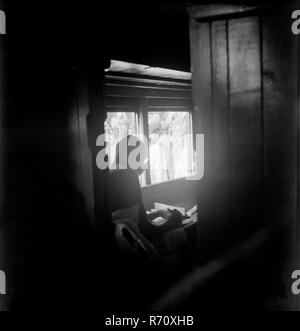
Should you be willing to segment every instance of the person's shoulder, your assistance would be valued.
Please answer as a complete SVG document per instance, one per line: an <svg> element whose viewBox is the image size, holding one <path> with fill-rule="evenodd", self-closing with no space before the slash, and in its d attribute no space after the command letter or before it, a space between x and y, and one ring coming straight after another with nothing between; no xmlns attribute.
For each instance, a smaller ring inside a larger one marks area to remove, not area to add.
<svg viewBox="0 0 300 331"><path fill-rule="evenodd" d="M134 178L138 178L138 175L133 170L129 169L112 169L114 170L110 170L110 176L115 178L120 177Z"/></svg>

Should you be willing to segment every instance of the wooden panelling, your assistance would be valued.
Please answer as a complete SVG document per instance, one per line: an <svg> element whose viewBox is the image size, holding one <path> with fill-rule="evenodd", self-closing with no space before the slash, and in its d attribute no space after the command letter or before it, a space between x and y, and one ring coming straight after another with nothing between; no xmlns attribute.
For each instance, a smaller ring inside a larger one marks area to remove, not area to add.
<svg viewBox="0 0 300 331"><path fill-rule="evenodd" d="M210 23L200 23L198 24L192 21L192 24L196 24L192 28L196 29L196 33L192 35L192 43L195 56L192 60L192 77L193 85L192 89L193 93L193 99L195 107L194 111L195 133L206 134L210 137L211 131L211 84L211 49Z"/></svg>
<svg viewBox="0 0 300 331"><path fill-rule="evenodd" d="M165 107L190 108L191 110L192 106L192 101L191 99L175 98L150 98L149 97L148 102L149 107Z"/></svg>
<svg viewBox="0 0 300 331"><path fill-rule="evenodd" d="M212 78L213 100L212 110L213 116L213 129L214 157L213 155L215 186L214 190L215 204L215 216L218 218L222 218L229 219L231 210L231 188L230 181L231 177L230 166L230 161L231 157L230 152L230 120L229 97L228 92L229 86L228 82L229 74L228 65L227 22L225 21L212 22Z"/></svg>
<svg viewBox="0 0 300 331"><path fill-rule="evenodd" d="M161 112L190 112L191 108L189 107L181 107L175 106L157 107L150 107L149 105L148 109L149 111L158 112L158 111Z"/></svg>
<svg viewBox="0 0 300 331"><path fill-rule="evenodd" d="M164 97L177 98L191 98L191 88L172 88L154 87L148 88L150 87L142 87L132 86L117 84L111 85L113 84L107 84L105 90L105 96L119 96L142 97L155 97L159 98L162 94Z"/></svg>
<svg viewBox="0 0 300 331"><path fill-rule="evenodd" d="M163 107L170 108L192 108L192 103L191 99L185 98L169 98L161 96L160 98L148 98L148 104L150 108L156 107L157 108L165 108ZM123 96L117 97L112 97L110 96L105 98L105 106L111 108L131 108L129 107L137 108L140 102L140 98Z"/></svg>
<svg viewBox="0 0 300 331"><path fill-rule="evenodd" d="M223 17L227 15L242 14L246 14L253 11L257 9L258 8L254 6L242 5L216 4L214 5L206 5L194 6L190 7L190 14L194 19L199 20L212 19L216 19L221 16Z"/></svg>
<svg viewBox="0 0 300 331"><path fill-rule="evenodd" d="M2 206L2 201L3 195L2 197L3 184L2 180L3 172L3 159L4 161L3 152L3 129L4 125L3 121L4 115L4 93L3 89L4 83L4 57L5 51L4 47L5 45L4 41L3 36L0 35L0 206ZM0 208L0 214L2 210Z"/></svg>
<svg viewBox="0 0 300 331"><path fill-rule="evenodd" d="M105 106L108 107L116 108L119 107L137 107L139 104L139 98L129 97L106 97L105 100Z"/></svg>
<svg viewBox="0 0 300 331"><path fill-rule="evenodd" d="M275 17L263 17L263 34L264 38L263 47L263 73L265 128L265 157L266 191L268 216L276 219L280 222L285 222L294 217L294 213L296 200L296 168L297 162L296 158L297 114L297 78L295 68L297 67L296 50L296 41L290 31L283 31L284 27L283 20L288 18L286 14L281 18L279 14ZM278 215L273 208L274 204L281 208L284 214ZM290 37L282 39L283 34Z"/></svg>
<svg viewBox="0 0 300 331"><path fill-rule="evenodd" d="M204 124L213 136L212 152L205 150L205 157L212 155L215 175L205 172L205 176L199 186L199 206L205 205L210 194L210 187L214 188L212 205L216 210L211 226L202 237L200 227L198 233L200 238L207 238L208 244L226 239L231 242L259 226L271 225L269 228L281 237L271 249L274 256L269 259L270 270L276 270L273 283L281 290L290 293L290 275L299 260L300 252L299 238L300 228L297 223L300 213L300 161L299 138L300 126L297 101L297 67L297 39L290 31L291 9L260 6L259 10L241 11L233 6L217 6L196 6L190 11L191 19L191 50L193 66L193 97L197 131L201 131ZM206 90L212 87L212 106L203 107L201 88ZM202 79L199 74L203 65L209 67L207 56L211 52L211 77L204 72ZM208 42L200 48L200 40L207 39L208 32L202 26L211 27L211 48ZM280 300L280 304L290 307L294 298ZM226 181L226 176L230 181L230 193ZM229 222L225 219L229 210ZM221 223L223 214L226 222ZM210 117L211 113L211 127L209 123Z"/></svg>
<svg viewBox="0 0 300 331"><path fill-rule="evenodd" d="M116 107L110 106L106 106L105 111L108 112L133 112L136 110L131 106L123 105L121 106Z"/></svg>
<svg viewBox="0 0 300 331"><path fill-rule="evenodd" d="M191 80L191 73L182 73L190 78L178 79L169 78L169 81L167 78L157 77L145 78L145 76L138 76L129 74L115 75L117 76L106 75L106 83L111 84L120 84L120 83L131 86L140 86L149 87L153 86L164 87L186 87L190 88L191 86L190 80Z"/></svg>
<svg viewBox="0 0 300 331"><path fill-rule="evenodd" d="M87 77L85 73L81 72L78 75L78 114L77 112L78 120L79 147L80 153L79 152L80 161L81 191L83 195L85 200L85 201L90 220L94 221L95 210L94 187L93 166L92 162L93 162L92 152L90 148L88 136L88 118L90 110L89 107L89 97L87 87Z"/></svg>
<svg viewBox="0 0 300 331"><path fill-rule="evenodd" d="M3 138L4 138L4 122L3 122L5 114L4 112L5 110L4 90L5 74L5 58L6 44L3 36L0 35L0 263L1 267L8 271L12 268L8 263L8 261L11 261L11 255L8 260L6 252L8 248L7 245L7 231L6 227L7 221L4 217L3 208L5 202L4 198L5 188L4 174L5 175L3 162L5 154L4 153L5 142ZM0 301L0 311L6 311L8 308L8 300L11 299L11 295L9 293L5 296L1 296Z"/></svg>
<svg viewBox="0 0 300 331"><path fill-rule="evenodd" d="M265 130L265 194L266 216L269 223L280 224L282 240L280 248L288 253L285 257L285 268L279 276L283 279L289 279L291 271L298 265L300 256L299 237L299 224L297 220L297 171L299 171L299 164L297 164L297 76L295 68L297 68L297 59L296 40L285 25L289 18L288 13L282 13L274 17L263 17L263 75ZM290 293L286 300L287 307L299 309L299 299L291 294L289 282L286 282L286 293Z"/></svg>
<svg viewBox="0 0 300 331"><path fill-rule="evenodd" d="M205 134L205 171L207 176L212 168L212 132L211 128L212 123L211 104L212 99L211 80L211 44L210 23L202 23L198 24L193 21L190 23L194 25L191 30L195 29L196 33L191 35L192 39L193 50L192 51L196 56L192 58L193 103L194 103L193 119L194 133L197 134Z"/></svg>
<svg viewBox="0 0 300 331"><path fill-rule="evenodd" d="M260 32L259 19L256 17L229 20L228 24L229 54L230 88L231 134L231 159L232 199L233 217L240 219L251 217L257 217L261 214L262 194L263 165L262 160L262 125L261 82Z"/></svg>
<svg viewBox="0 0 300 331"><path fill-rule="evenodd" d="M290 32L289 20L290 12L264 12L261 17L253 12L247 17L234 16L235 9L229 6L229 15L220 19L218 9L222 11L227 8L210 6L210 21L200 21L204 17L197 6L190 11L191 47L193 70L193 92L195 132L204 133L209 142L205 146L205 176L201 184L203 195L210 194L210 188L215 188L211 204L217 211L213 214L218 220L218 215L226 215L230 212L231 220L250 220L249 224L257 221L262 222L266 219L294 226L294 233L298 232L294 225L296 217L297 163L297 114L296 106L297 96L296 56L295 39ZM199 196L199 203L206 204L207 196Z"/></svg>
<svg viewBox="0 0 300 331"><path fill-rule="evenodd" d="M213 191L214 187L212 179L213 177L213 146L212 117L211 109L212 105L212 94L211 49L211 27L210 23L198 23L192 19L190 20L191 40L192 68L192 90L194 107L193 112L193 129L195 134L204 134L205 143L204 178L200 181L195 182L197 189L197 197L199 209L198 216L201 222L208 222L212 224L210 237L213 242L216 235L213 222L215 210ZM197 226L198 236L200 236L202 230L199 222Z"/></svg>
<svg viewBox="0 0 300 331"><path fill-rule="evenodd" d="M68 125L69 134L70 138L70 142L69 142L71 149L70 157L72 161L73 167L73 171L72 176L73 174L72 182L73 180L74 185L78 191L82 192L82 174L81 161L80 140L79 119L78 112L79 106L78 83L78 73L73 72L73 78L74 82L73 88L72 101L69 118Z"/></svg>

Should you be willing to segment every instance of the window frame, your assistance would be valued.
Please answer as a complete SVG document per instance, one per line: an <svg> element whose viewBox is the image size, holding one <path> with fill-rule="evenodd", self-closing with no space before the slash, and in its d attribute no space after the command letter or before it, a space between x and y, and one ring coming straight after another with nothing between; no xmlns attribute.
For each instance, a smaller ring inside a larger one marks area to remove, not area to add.
<svg viewBox="0 0 300 331"><path fill-rule="evenodd" d="M192 136L192 149L194 152L193 117L192 97L191 84L191 79L176 79L160 77L146 77L142 75L137 75L118 73L107 73L105 77L105 113L122 112L128 112L135 113L136 118L137 132L149 138L149 132L148 113L153 112L188 112L190 115L190 129ZM151 183L150 166L150 156L148 147L148 160L147 169L141 182L143 188L180 180L186 177L172 179L159 183ZM132 89L133 93L129 95L121 92L123 87L128 90ZM111 92L111 87L115 88L119 88L118 92ZM155 104L156 100L160 100L159 104ZM174 100L175 104L171 104L170 100ZM151 90L151 94L146 92ZM120 103L117 99L122 100ZM176 92L178 92L178 97Z"/></svg>

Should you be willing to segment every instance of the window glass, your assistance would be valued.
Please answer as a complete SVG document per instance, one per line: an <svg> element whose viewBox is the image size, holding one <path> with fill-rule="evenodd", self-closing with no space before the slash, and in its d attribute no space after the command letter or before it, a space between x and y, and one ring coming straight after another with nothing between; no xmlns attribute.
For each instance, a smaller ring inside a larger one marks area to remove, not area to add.
<svg viewBox="0 0 300 331"><path fill-rule="evenodd" d="M150 173L151 184L154 184L189 176L193 174L193 151L192 140L191 117L190 112L148 112L149 141Z"/></svg>
<svg viewBox="0 0 300 331"><path fill-rule="evenodd" d="M149 184L156 184L193 175L194 171L192 135L191 114L188 112L148 112L147 123L148 127L149 137L146 137L149 145L149 169L144 172L140 177L140 181L142 186ZM106 146L106 151L110 159L111 166L115 162L116 150L116 145L124 136L137 134L140 130L137 126L137 115L133 112L108 112L105 124Z"/></svg>
<svg viewBox="0 0 300 331"><path fill-rule="evenodd" d="M128 135L132 135L137 133L137 127L136 114L133 112L107 112L107 118L105 124L106 148L106 152L110 159L111 163L115 161L116 149L116 145L120 140Z"/></svg>

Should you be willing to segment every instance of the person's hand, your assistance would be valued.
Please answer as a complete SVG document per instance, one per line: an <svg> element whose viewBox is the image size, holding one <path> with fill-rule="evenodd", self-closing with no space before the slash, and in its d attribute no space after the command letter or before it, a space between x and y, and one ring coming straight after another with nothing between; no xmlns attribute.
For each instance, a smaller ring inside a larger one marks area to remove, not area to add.
<svg viewBox="0 0 300 331"><path fill-rule="evenodd" d="M181 213L177 210L173 210L171 213L171 215L168 219L169 222L172 226L174 228L180 227L182 225L183 217Z"/></svg>
<svg viewBox="0 0 300 331"><path fill-rule="evenodd" d="M158 212L158 216L163 218L167 220L171 215L171 212L168 210L159 210Z"/></svg>

